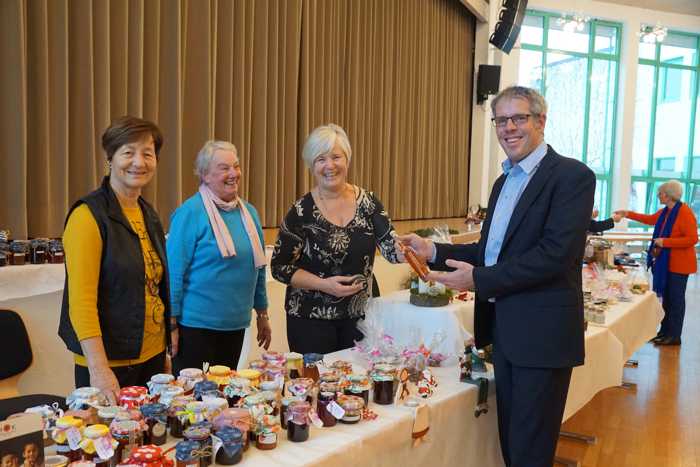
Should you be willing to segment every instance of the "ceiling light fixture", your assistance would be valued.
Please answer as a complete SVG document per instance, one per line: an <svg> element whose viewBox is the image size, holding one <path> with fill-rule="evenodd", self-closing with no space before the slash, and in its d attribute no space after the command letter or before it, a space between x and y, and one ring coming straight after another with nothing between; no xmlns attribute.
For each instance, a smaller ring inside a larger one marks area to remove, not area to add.
<svg viewBox="0 0 700 467"><path fill-rule="evenodd" d="M584 30L586 23L592 19L588 16L584 16L583 14L576 13L572 15L562 14L562 17L557 20L557 24L561 27L564 32L569 33L581 32Z"/></svg>
<svg viewBox="0 0 700 467"><path fill-rule="evenodd" d="M654 26L643 24L641 25L640 30L637 34L641 39L642 42L651 44L658 43L662 42L665 38L667 36L668 30L666 27L662 27L659 22Z"/></svg>

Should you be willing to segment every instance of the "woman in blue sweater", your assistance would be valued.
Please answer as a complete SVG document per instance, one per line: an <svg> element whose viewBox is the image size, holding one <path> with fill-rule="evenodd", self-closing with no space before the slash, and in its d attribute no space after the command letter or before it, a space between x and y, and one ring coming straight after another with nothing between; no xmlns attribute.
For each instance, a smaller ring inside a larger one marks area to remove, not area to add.
<svg viewBox="0 0 700 467"><path fill-rule="evenodd" d="M271 331L267 309L265 258L263 247L263 236L257 212L254 207L239 197L241 170L235 146L228 142L208 141L198 154L194 170L202 182L197 193L187 200L173 213L167 243L167 254L170 271L172 313L173 368L175 372L188 367L200 368L203 362L226 365L236 369L241 352L245 330L250 325L252 308L257 312L258 344L267 349L270 343Z"/></svg>

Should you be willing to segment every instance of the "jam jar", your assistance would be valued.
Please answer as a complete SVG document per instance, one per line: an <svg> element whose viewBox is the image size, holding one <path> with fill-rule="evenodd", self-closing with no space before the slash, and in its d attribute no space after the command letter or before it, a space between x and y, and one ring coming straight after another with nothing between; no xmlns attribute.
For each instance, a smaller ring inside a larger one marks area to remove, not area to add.
<svg viewBox="0 0 700 467"><path fill-rule="evenodd" d="M280 430L280 426L278 422L278 418L271 415L263 415L260 420L259 429L256 438L256 447L261 450L271 450L277 448L278 438L278 433Z"/></svg>
<svg viewBox="0 0 700 467"><path fill-rule="evenodd" d="M211 429L201 426L191 426L184 431L185 439L199 442L200 443L203 455L200 458L200 467L206 467L212 464L213 460L212 451L213 445L212 447Z"/></svg>
<svg viewBox="0 0 700 467"><path fill-rule="evenodd" d="M280 387L284 385L286 374L286 366L279 366L269 365L263 370L262 379L264 381L269 381L276 382Z"/></svg>
<svg viewBox="0 0 700 467"><path fill-rule="evenodd" d="M358 396L363 398L365 406L369 406L369 394L371 386L367 375L359 374L351 374L346 377L349 385L345 387L344 392L347 395L353 395Z"/></svg>
<svg viewBox="0 0 700 467"><path fill-rule="evenodd" d="M182 440L177 443L175 449L175 458L177 467L199 467L200 460L201 446L199 442L192 440Z"/></svg>
<svg viewBox="0 0 700 467"><path fill-rule="evenodd" d="M148 427L144 434L144 444L153 444L159 446L165 444L167 436L167 406L161 403L149 403L141 406L141 412Z"/></svg>
<svg viewBox="0 0 700 467"><path fill-rule="evenodd" d="M233 377L223 391L228 403L229 407L233 407L237 405L240 400L250 394L250 380L238 377Z"/></svg>
<svg viewBox="0 0 700 467"><path fill-rule="evenodd" d="M284 354L274 351L267 351L262 354L262 359L267 362L268 366L272 366L285 367L286 365L286 359Z"/></svg>
<svg viewBox="0 0 700 467"><path fill-rule="evenodd" d="M319 363L322 363L324 356L323 354L313 353L308 353L303 355L304 368L304 372L303 376L307 378L311 378L314 382L318 381L319 375L319 371L318 367Z"/></svg>
<svg viewBox="0 0 700 467"><path fill-rule="evenodd" d="M309 403L305 401L297 401L290 404L287 411L287 439L293 442L303 442L309 439L310 423L310 418L309 414L311 407Z"/></svg>
<svg viewBox="0 0 700 467"><path fill-rule="evenodd" d="M8 257L8 252L2 251L0 249L0 267L7 266L8 264L7 255Z"/></svg>
<svg viewBox="0 0 700 467"><path fill-rule="evenodd" d="M115 464L121 463L131 456L132 452L143 443L143 430L141 425L138 421L132 420L114 420L110 426L113 439L118 442L113 459Z"/></svg>
<svg viewBox="0 0 700 467"><path fill-rule="evenodd" d="M173 375L161 373L153 375L150 379L146 384L150 394L154 399L159 397L162 390L170 386L174 379Z"/></svg>
<svg viewBox="0 0 700 467"><path fill-rule="evenodd" d="M151 445L144 445L134 450L128 461L129 464L135 464L144 467L172 467L173 463L171 460L164 456L162 449L157 446Z"/></svg>
<svg viewBox="0 0 700 467"><path fill-rule="evenodd" d="M328 407L331 402L335 403L337 395L337 393L333 392L321 391L318 396L317 403L317 412L318 416L322 422L324 427L331 427L336 425L337 421L336 417L329 411Z"/></svg>
<svg viewBox="0 0 700 467"><path fill-rule="evenodd" d="M221 441L221 446L216 453L215 459L217 464L222 465L233 465L238 463L242 460L243 446L243 434L239 429L232 427L227 427L218 431L216 435Z"/></svg>
<svg viewBox="0 0 700 467"><path fill-rule="evenodd" d="M283 397L280 402L280 418L282 430L287 428L287 412L288 408L291 403L306 400L303 398L292 396L287 397Z"/></svg>
<svg viewBox="0 0 700 467"><path fill-rule="evenodd" d="M249 362L249 368L252 369L257 370L261 372L266 368L267 364L268 363L264 360L260 359L256 360L253 360ZM240 377L240 370L239 372L238 371Z"/></svg>
<svg viewBox="0 0 700 467"><path fill-rule="evenodd" d="M270 408L269 412L274 416L278 416L280 412L279 402L280 398L280 391L260 391L259 393L264 399L266 405Z"/></svg>
<svg viewBox="0 0 700 467"><path fill-rule="evenodd" d="M304 398L310 403L311 403L313 396L313 392L314 380L310 378L299 378L289 381L287 385L287 392L289 395Z"/></svg>
<svg viewBox="0 0 700 467"><path fill-rule="evenodd" d="M382 405L390 405L394 403L394 397L396 389L396 367L389 364L376 364L372 372L371 377L373 381L373 399L375 403Z"/></svg>
<svg viewBox="0 0 700 467"><path fill-rule="evenodd" d="M287 372L289 379L295 379L303 376L303 355L299 353L293 352L289 352L285 354Z"/></svg>
<svg viewBox="0 0 700 467"><path fill-rule="evenodd" d="M202 370L197 368L185 368L179 371L179 375L177 380L178 384L182 386L186 394L192 393L195 384L200 381L204 380L204 375Z"/></svg>
<svg viewBox="0 0 700 467"><path fill-rule="evenodd" d="M52 432L52 437L56 444L56 453L67 457L72 462L79 460L81 457L81 451L79 444L82 440L82 434L84 423L82 419L74 416L63 416L56 421L56 425Z"/></svg>
<svg viewBox="0 0 700 467"><path fill-rule="evenodd" d="M188 419L190 425L193 425L202 422L206 420L206 407L204 403L200 401L192 401L187 404L185 409Z"/></svg>
<svg viewBox="0 0 700 467"><path fill-rule="evenodd" d="M194 396L197 401L201 401L203 393L209 393L218 391L218 383L208 380L204 380L197 382L194 386Z"/></svg>
<svg viewBox="0 0 700 467"><path fill-rule="evenodd" d="M47 262L48 239L34 239L30 241L30 260L32 264L43 264Z"/></svg>
<svg viewBox="0 0 700 467"><path fill-rule="evenodd" d="M147 388L142 386L128 386L122 388L120 391L118 401L120 406L129 409L138 409L149 400Z"/></svg>
<svg viewBox="0 0 700 467"><path fill-rule="evenodd" d="M209 367L209 370L207 374L207 379L214 382L218 385L217 389L222 390L228 385L229 381L233 374L230 367L222 365L214 365Z"/></svg>
<svg viewBox="0 0 700 467"><path fill-rule="evenodd" d="M250 411L245 408L230 408L225 413L230 417L232 426L239 429L242 433L243 437L243 449L244 451L248 449L250 437L248 433L252 433L253 429L252 417Z"/></svg>
<svg viewBox="0 0 700 467"><path fill-rule="evenodd" d="M174 398L184 396L184 390L182 387L172 384L170 384L160 389L159 390L159 395L158 402L159 402L169 407L171 403Z"/></svg>
<svg viewBox="0 0 700 467"><path fill-rule="evenodd" d="M215 397L209 397L205 396L202 402L204 403L206 413L206 417L209 421L213 421L224 410L228 408L228 402L225 398Z"/></svg>
<svg viewBox="0 0 700 467"><path fill-rule="evenodd" d="M336 360L338 361L333 362L330 367L331 368L338 371L342 374L344 375L348 375L352 373L353 369L352 364L351 362L340 360Z"/></svg>
<svg viewBox="0 0 700 467"><path fill-rule="evenodd" d="M337 397L337 402L345 412L344 416L341 419L341 423L352 424L359 422L361 418L362 411L364 407L364 402L361 397L341 394Z"/></svg>
<svg viewBox="0 0 700 467"><path fill-rule="evenodd" d="M10 264L15 266L20 265L24 265L27 261L27 257L29 254L29 243L26 241L18 240L14 240L10 245Z"/></svg>
<svg viewBox="0 0 700 467"><path fill-rule="evenodd" d="M100 407L97 412L98 422L105 425L109 426L118 414L122 409L118 407L114 406L107 406L103 407Z"/></svg>
<svg viewBox="0 0 700 467"><path fill-rule="evenodd" d="M112 459L115 453L115 449L118 447L119 443L113 439L108 426L101 424L95 424L85 428L83 432L84 438L80 443L83 459L93 462L97 466L106 467L112 463Z"/></svg>
<svg viewBox="0 0 700 467"><path fill-rule="evenodd" d="M257 388L261 380L261 371L252 368L250 369L245 369L238 371L238 376L249 380L251 388Z"/></svg>
<svg viewBox="0 0 700 467"><path fill-rule="evenodd" d="M183 430L189 426L189 417L190 413L186 410L187 406L190 402L194 402L192 396L176 396L171 401L168 410L168 424L171 436L178 438L183 438Z"/></svg>
<svg viewBox="0 0 700 467"><path fill-rule="evenodd" d="M64 252L63 245L61 239L51 239L48 244L48 262L52 264L59 264L64 263Z"/></svg>

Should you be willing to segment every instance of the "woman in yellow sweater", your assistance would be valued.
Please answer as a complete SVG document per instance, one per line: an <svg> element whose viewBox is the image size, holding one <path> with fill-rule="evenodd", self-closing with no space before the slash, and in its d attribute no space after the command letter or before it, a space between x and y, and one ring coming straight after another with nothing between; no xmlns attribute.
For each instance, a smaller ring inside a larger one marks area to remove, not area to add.
<svg viewBox="0 0 700 467"><path fill-rule="evenodd" d="M144 385L153 374L165 372L166 366L166 348L170 342L170 313L164 233L156 211L141 196L142 188L149 183L155 172L162 141L161 132L154 123L127 115L115 120L102 136L102 146L106 153L110 170L100 188L76 202L68 213L63 237L66 261L66 281L58 333L75 356L75 387L92 386L100 388L110 400L115 401L121 386Z"/></svg>

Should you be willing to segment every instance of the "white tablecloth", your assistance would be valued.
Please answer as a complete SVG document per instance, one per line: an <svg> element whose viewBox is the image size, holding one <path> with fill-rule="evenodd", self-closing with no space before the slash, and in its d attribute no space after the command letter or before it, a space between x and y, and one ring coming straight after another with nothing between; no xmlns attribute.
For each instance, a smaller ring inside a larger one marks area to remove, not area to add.
<svg viewBox="0 0 700 467"><path fill-rule="evenodd" d="M656 335L658 327L665 314L655 293L648 292L642 295L634 295L631 302L619 302L606 311L606 324L600 324L588 323L594 326L607 328L619 339L623 346L623 359L627 360L650 339Z"/></svg>
<svg viewBox="0 0 700 467"><path fill-rule="evenodd" d="M62 291L64 287L65 273L64 264L50 264L36 265L28 264L21 266L10 266L0 267L0 302L13 299L45 294L57 291Z"/></svg>

